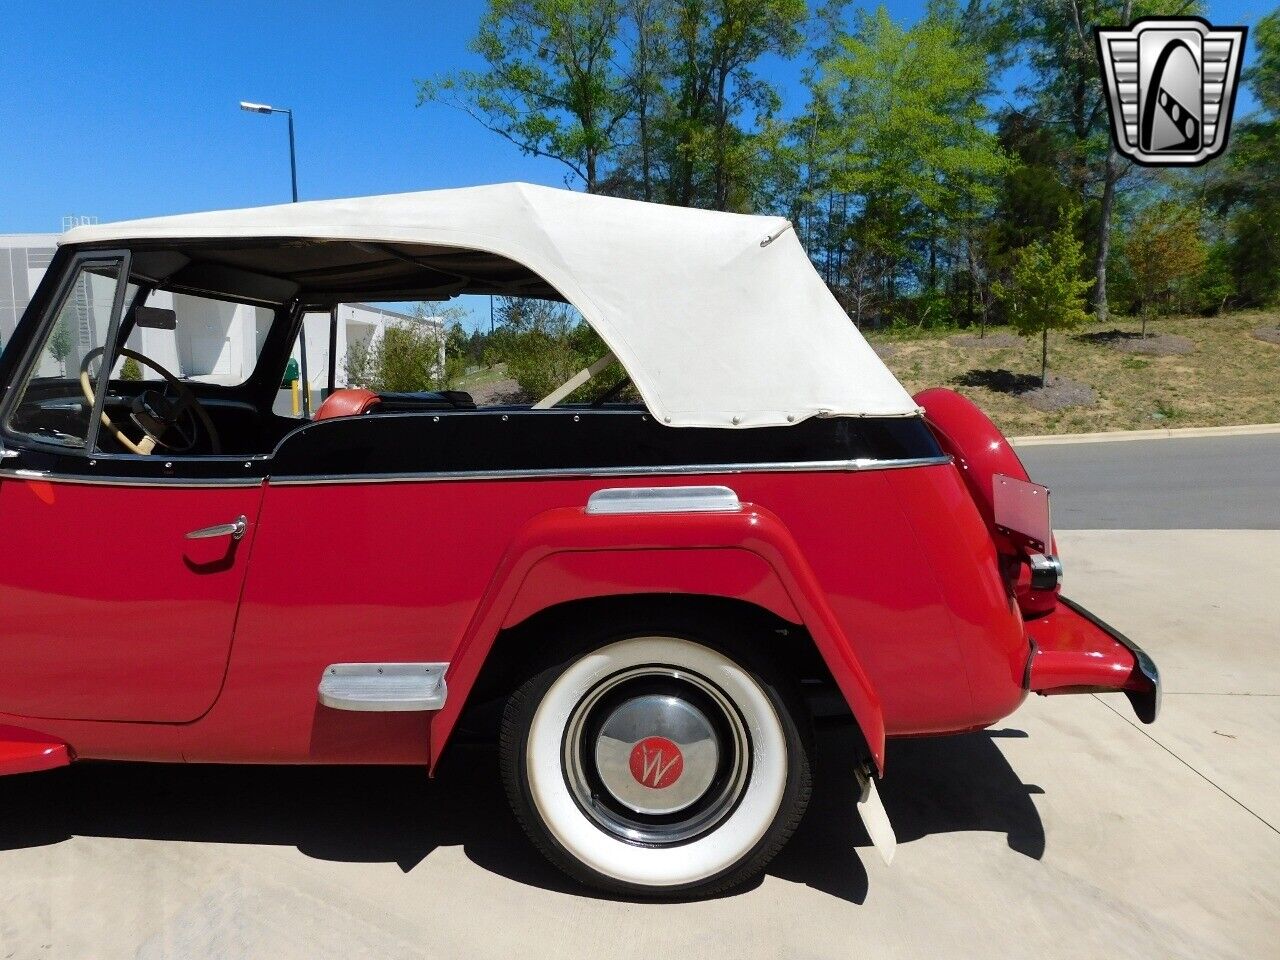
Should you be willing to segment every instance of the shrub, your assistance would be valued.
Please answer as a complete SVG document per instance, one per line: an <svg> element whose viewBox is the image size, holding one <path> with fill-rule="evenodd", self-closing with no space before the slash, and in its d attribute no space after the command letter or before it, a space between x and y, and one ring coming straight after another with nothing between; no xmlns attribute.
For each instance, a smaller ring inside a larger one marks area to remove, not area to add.
<svg viewBox="0 0 1280 960"><path fill-rule="evenodd" d="M347 354L347 378L350 383L379 393L436 390L445 388L451 378L447 362L442 362L444 336L434 325L412 321L389 321L380 334L370 342L350 344Z"/></svg>
<svg viewBox="0 0 1280 960"><path fill-rule="evenodd" d="M535 401L549 394L581 370L591 365L608 352L608 348L591 327L566 305L549 301L526 298L504 298L499 301L498 314L503 323L488 340L488 361L505 363L509 376L516 380L524 394ZM568 402L586 402L624 379L625 373L615 360L595 380L579 388L567 398Z"/></svg>

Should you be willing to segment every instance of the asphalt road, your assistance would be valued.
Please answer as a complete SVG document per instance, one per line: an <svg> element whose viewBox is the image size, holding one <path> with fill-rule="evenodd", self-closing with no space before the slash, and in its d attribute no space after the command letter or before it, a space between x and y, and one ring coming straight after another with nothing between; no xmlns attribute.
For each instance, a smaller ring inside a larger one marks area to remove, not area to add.
<svg viewBox="0 0 1280 960"><path fill-rule="evenodd" d="M1032 479L1049 487L1056 529L1280 529L1280 434L1022 446L1017 449Z"/></svg>

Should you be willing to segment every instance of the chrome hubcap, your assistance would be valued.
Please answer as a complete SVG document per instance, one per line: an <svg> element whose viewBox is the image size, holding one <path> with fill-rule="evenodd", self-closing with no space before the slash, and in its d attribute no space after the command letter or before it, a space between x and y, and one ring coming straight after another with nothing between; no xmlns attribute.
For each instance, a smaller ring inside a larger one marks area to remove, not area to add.
<svg viewBox="0 0 1280 960"><path fill-rule="evenodd" d="M630 669L601 682L580 701L570 718L564 743L565 778L582 810L605 831L630 842L647 845L668 845L687 841L712 829L732 811L745 787L749 771L749 738L740 713L720 690L704 678L673 667L655 665Z"/></svg>
<svg viewBox="0 0 1280 960"><path fill-rule="evenodd" d="M634 812L645 814L671 814L689 807L705 794L715 777L720 753L717 734L705 715L690 702L673 695L644 694L626 700L606 717L595 743L595 762L600 778L612 797Z"/></svg>

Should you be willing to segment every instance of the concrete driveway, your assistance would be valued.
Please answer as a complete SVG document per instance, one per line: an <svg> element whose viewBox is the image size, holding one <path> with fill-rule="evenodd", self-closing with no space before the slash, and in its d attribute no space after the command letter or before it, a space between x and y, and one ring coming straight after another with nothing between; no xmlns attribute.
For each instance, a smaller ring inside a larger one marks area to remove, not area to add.
<svg viewBox="0 0 1280 960"><path fill-rule="evenodd" d="M1154 655L1166 678L1165 714L1154 728L1135 725L1124 698L1034 698L1000 728L977 735L892 743L883 795L902 842L892 868L879 863L853 813L845 731L830 728L820 735L821 784L799 834L758 885L715 901L659 905L611 901L567 884L523 843L502 799L491 750L457 749L436 783L414 770L216 768L101 764L0 781L0 958L326 958L473 957L799 958L898 957L1256 958L1277 956L1280 918L1280 622L1275 608L1280 531L1104 531L1062 533L1069 594L1127 632Z"/></svg>

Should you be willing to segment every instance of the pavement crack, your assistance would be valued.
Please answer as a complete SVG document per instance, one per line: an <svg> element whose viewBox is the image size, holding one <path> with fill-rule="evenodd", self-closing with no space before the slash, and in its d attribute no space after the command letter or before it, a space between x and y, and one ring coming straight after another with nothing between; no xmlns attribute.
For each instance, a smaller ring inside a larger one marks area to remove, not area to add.
<svg viewBox="0 0 1280 960"><path fill-rule="evenodd" d="M1150 734L1132 719L1096 694L1090 694L1093 698L1187 768L1273 832L1280 836L1280 829L1252 809L1212 779Z"/></svg>
<svg viewBox="0 0 1280 960"><path fill-rule="evenodd" d="M1163 697L1178 696L1215 696L1238 697L1279 697L1280 693L1261 693L1234 691L1170 691L1166 690L1161 692Z"/></svg>

